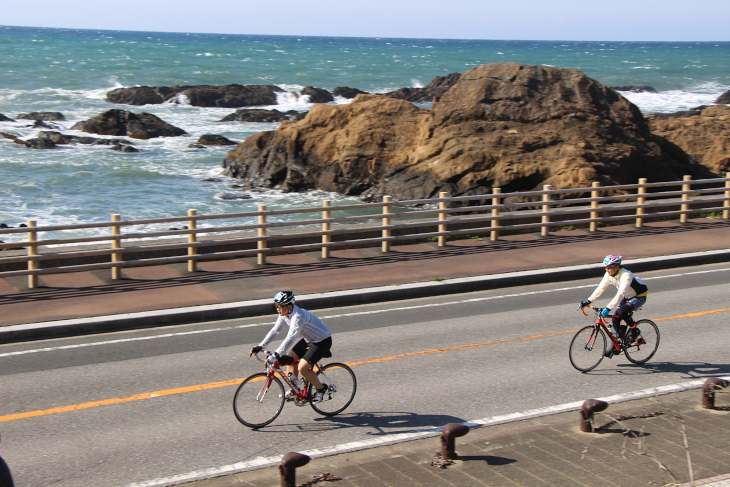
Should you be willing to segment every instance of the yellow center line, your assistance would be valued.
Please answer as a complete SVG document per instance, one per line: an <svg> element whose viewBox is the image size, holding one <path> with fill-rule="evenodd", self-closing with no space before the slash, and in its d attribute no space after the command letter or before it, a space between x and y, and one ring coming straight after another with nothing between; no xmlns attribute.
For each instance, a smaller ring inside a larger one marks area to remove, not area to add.
<svg viewBox="0 0 730 487"><path fill-rule="evenodd" d="M147 399L180 394L217 388L240 384L244 378L209 383L170 389L133 395L125 397L109 399L28 412L0 416L0 422L5 422L59 413ZM351 367L361 365L378 363L412 357L448 352L474 349L499 344L529 341L543 338L547 338L576 332L578 330L568 330L559 332L507 339L420 351L346 363ZM730 311L730 308L652 319L656 321L691 318Z"/></svg>

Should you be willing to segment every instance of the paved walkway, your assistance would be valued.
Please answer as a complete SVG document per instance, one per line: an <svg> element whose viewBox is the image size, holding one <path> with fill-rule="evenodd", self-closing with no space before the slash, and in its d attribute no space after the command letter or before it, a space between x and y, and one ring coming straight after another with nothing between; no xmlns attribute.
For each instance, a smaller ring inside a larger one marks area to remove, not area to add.
<svg viewBox="0 0 730 487"><path fill-rule="evenodd" d="M337 481L316 483L336 487L441 487L454 486L535 487L550 486L573 487L636 487L678 485L691 485L717 487L730 485L730 394L717 395L715 411L700 408L702 389L688 390L623 402L610 403L608 409L594 415L595 433L581 433L579 413L575 410L496 425L471 428L466 435L456 439L455 448L458 458L451 464L445 464L435 455L442 450L438 436L330 456L312 457L308 464L296 470L297 486L327 474L339 477ZM192 487L270 487L281 485L278 466L186 483ZM688 448L683 447L686 433Z"/></svg>

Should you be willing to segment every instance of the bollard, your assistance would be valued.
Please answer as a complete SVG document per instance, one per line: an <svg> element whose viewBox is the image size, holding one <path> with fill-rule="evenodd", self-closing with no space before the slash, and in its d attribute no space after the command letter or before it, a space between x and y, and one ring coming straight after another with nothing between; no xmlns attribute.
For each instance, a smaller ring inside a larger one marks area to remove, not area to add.
<svg viewBox="0 0 730 487"><path fill-rule="evenodd" d="M295 452L289 452L283 456L279 469L281 476L281 487L296 487L296 469L305 465L309 462L310 458L309 456Z"/></svg>
<svg viewBox="0 0 730 487"><path fill-rule="evenodd" d="M702 408L707 409L715 409L715 391L721 388L725 388L729 385L729 381L717 378L708 378L705 382L703 387L702 404Z"/></svg>
<svg viewBox="0 0 730 487"><path fill-rule="evenodd" d="M580 413L581 417L580 430L583 432L594 432L593 423L593 413L603 411L609 406L606 402L594 399L590 399L585 401L581 407Z"/></svg>
<svg viewBox="0 0 730 487"><path fill-rule="evenodd" d="M442 459L452 460L457 458L457 455L455 451L455 438L463 436L469 432L469 428L467 426L457 423L450 423L445 425L442 431L441 440L442 449L441 452Z"/></svg>

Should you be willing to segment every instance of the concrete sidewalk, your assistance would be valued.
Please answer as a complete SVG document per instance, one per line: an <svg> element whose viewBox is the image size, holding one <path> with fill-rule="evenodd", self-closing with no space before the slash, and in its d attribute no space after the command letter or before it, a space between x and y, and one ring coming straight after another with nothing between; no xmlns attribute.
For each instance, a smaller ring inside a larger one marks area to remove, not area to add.
<svg viewBox="0 0 730 487"><path fill-rule="evenodd" d="M675 221L650 223L640 229L630 226L605 227L594 233L578 230L556 232L545 239L533 234L505 236L495 242L482 239L454 240L442 249L430 243L396 246L385 255L377 248L334 250L330 259L324 260L316 253L270 256L268 265L258 266L250 259L202 262L197 273L188 273L184 264L123 269L123 280L112 281L108 270L41 276L39 289L28 289L26 277L0 279L0 342L49 336L240 317L272 312L271 297L281 289L293 289L303 306L312 309L334 306L583 278L599 278L602 273L601 260L607 253L621 253L634 272L687 265L730 261L730 221L701 218L682 225Z"/></svg>
<svg viewBox="0 0 730 487"><path fill-rule="evenodd" d="M296 471L297 485L311 485L306 483L327 474L340 478L330 484L339 487L422 486L426 487L455 486L536 487L547 486L576 487L633 487L679 485L701 485L717 487L730 485L730 395L717 393L714 410L701 409L702 379L659 390L638 391L635 395L643 398L625 401L630 395L603 398L610 406L594 416L595 433L580 432L579 403L564 405L543 411L529 411L498 418L486 418L486 426L471 425L469 432L455 441L456 460L451 465L436 456L441 450L440 433L433 431L429 437L366 449L336 454L329 452L301 452L311 457L309 463ZM224 472L191 472L188 485L196 487L269 487L280 485L279 458L257 459L261 463L268 461L270 466L214 478ZM149 486L174 485L169 478L143 484ZM194 480L193 475L206 475L213 478ZM287 452L282 445L282 455Z"/></svg>

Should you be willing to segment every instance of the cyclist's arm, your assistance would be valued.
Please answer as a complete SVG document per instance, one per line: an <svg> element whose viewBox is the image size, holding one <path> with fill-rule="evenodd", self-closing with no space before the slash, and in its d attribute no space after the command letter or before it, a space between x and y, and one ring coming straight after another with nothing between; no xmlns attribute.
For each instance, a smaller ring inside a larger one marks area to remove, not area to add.
<svg viewBox="0 0 730 487"><path fill-rule="evenodd" d="M609 286L610 282L608 273L606 273L596 289L588 299L588 301L593 302L600 297L605 290Z"/></svg>
<svg viewBox="0 0 730 487"><path fill-rule="evenodd" d="M264 349L277 337L286 323L284 319L280 315L272 328L265 337L259 345L261 347Z"/></svg>
<svg viewBox="0 0 730 487"><path fill-rule="evenodd" d="M301 318L298 313L293 313L291 317L289 326L289 330L286 337L279 347L277 348L276 352L280 355L286 354L288 350L292 348L296 342L298 337L300 334L302 325Z"/></svg>

